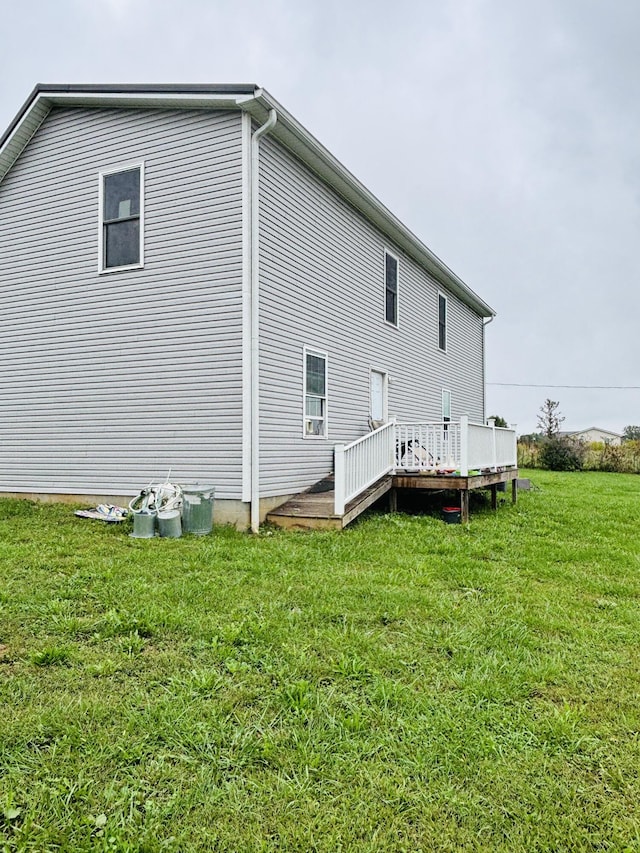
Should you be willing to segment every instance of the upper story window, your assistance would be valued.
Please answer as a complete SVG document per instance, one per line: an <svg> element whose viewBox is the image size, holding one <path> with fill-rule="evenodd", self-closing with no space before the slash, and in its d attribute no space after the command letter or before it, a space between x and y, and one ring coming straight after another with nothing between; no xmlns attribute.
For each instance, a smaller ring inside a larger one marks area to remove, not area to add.
<svg viewBox="0 0 640 853"><path fill-rule="evenodd" d="M387 322L398 327L398 259L385 251L385 318Z"/></svg>
<svg viewBox="0 0 640 853"><path fill-rule="evenodd" d="M327 437L327 358L326 354L304 349L304 425L303 436L308 437Z"/></svg>
<svg viewBox="0 0 640 853"><path fill-rule="evenodd" d="M143 194L144 178L143 163L135 166L100 173L100 271L139 267L143 266Z"/></svg>
<svg viewBox="0 0 640 853"><path fill-rule="evenodd" d="M446 351L447 347L447 299L443 294L439 293L438 296L438 345L440 350Z"/></svg>

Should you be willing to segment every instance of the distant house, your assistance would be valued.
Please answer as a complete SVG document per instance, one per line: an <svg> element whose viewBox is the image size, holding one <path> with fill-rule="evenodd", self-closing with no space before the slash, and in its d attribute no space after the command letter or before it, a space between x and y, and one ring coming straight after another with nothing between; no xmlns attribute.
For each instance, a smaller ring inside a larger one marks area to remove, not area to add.
<svg viewBox="0 0 640 853"><path fill-rule="evenodd" d="M334 446L351 443L391 420L439 424L440 451L420 450L420 460L436 466L447 454L454 467L478 468L487 463L471 451L479 446L494 470L504 462L481 434L485 418L485 323L495 312L401 223L267 92L253 85L38 85L0 141L0 407L0 492L65 497L127 497L170 472L175 482L212 482L216 487L216 519L255 527L270 509L327 476L334 467ZM470 452L456 427L467 417L478 426ZM341 493L348 496L377 474L375 470ZM402 442L403 459L418 440ZM389 467L387 445L381 445L386 471Z"/></svg>
<svg viewBox="0 0 640 853"><path fill-rule="evenodd" d="M615 432L595 427L591 427L577 431L564 431L559 434L583 441L587 443L603 443L616 446L621 444L623 435Z"/></svg>

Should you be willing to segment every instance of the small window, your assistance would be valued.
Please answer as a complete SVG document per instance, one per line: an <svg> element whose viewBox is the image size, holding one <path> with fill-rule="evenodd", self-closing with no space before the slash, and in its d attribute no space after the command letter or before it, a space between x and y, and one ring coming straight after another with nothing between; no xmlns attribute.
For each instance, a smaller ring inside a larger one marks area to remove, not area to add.
<svg viewBox="0 0 640 853"><path fill-rule="evenodd" d="M398 259L385 251L385 318L388 323L398 326Z"/></svg>
<svg viewBox="0 0 640 853"><path fill-rule="evenodd" d="M441 294L438 294L438 345L440 350L446 351L447 345L447 300L445 296Z"/></svg>
<svg viewBox="0 0 640 853"><path fill-rule="evenodd" d="M304 437L327 437L327 356L321 353L305 350L304 355Z"/></svg>
<svg viewBox="0 0 640 853"><path fill-rule="evenodd" d="M101 250L100 267L101 271L142 266L142 235L143 168L141 165L117 171L112 171L100 174L100 228Z"/></svg>

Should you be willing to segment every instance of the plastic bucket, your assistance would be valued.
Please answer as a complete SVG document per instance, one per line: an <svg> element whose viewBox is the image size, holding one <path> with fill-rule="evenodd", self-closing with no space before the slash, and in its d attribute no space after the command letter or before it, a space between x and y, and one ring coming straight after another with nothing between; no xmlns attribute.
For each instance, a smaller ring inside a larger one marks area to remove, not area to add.
<svg viewBox="0 0 640 853"><path fill-rule="evenodd" d="M170 538L179 538L182 532L181 519L179 510L170 510L170 511L158 513L158 519L159 533L161 537Z"/></svg>
<svg viewBox="0 0 640 853"><path fill-rule="evenodd" d="M213 515L215 488L211 485L190 484L182 486L183 494L183 500L182 515L184 531L197 535L205 535L211 532L213 523Z"/></svg>
<svg viewBox="0 0 640 853"><path fill-rule="evenodd" d="M461 523L461 509L457 507L443 507L442 512L443 520L449 524L457 524Z"/></svg>
<svg viewBox="0 0 640 853"><path fill-rule="evenodd" d="M155 534L156 514L144 511L133 512L133 531L130 535L134 538L153 538Z"/></svg>

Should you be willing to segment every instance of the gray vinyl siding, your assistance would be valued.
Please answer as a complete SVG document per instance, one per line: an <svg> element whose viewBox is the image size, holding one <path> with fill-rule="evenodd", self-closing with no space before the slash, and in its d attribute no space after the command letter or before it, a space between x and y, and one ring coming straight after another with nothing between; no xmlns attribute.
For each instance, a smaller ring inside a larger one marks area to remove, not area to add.
<svg viewBox="0 0 640 853"><path fill-rule="evenodd" d="M371 368L389 373L389 415L400 420L440 420L442 388L452 391L452 419L468 413L473 420L484 420L483 383L482 318L428 275L279 144L267 136L262 142L260 197L261 341L261 486L263 496L282 494L306 487L326 474L332 467L332 450L335 443L352 441L368 431ZM328 411L329 433L327 440L302 437L303 377L303 346L328 353ZM399 328L385 322L384 249L399 258ZM447 353L438 350L438 290L448 297Z"/></svg>
<svg viewBox="0 0 640 853"><path fill-rule="evenodd" d="M241 498L242 473L242 145L239 112L132 110L75 108L52 110L0 186L0 295L3 315L0 336L0 490L81 494L131 494L169 472L176 481L212 481L220 498ZM98 274L98 171L141 161L145 162L145 269Z"/></svg>

